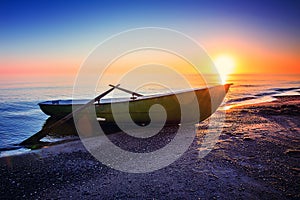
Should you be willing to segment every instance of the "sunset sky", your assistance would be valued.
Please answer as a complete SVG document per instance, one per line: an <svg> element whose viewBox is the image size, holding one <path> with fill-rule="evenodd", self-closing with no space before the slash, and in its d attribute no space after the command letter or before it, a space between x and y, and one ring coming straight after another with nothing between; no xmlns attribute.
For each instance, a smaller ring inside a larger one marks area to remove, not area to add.
<svg viewBox="0 0 300 200"><path fill-rule="evenodd" d="M102 41L114 34L133 28L154 26L169 28L185 33L199 42L207 51L213 60L220 60L220 56L232 60L234 67L231 73L286 73L295 74L300 72L300 2L294 1L180 1L147 1L143 0L135 1L61 1L57 0L49 1L45 0L31 1L1 0L0 5L0 74L5 76L18 75L59 75L76 74L79 67L90 51Z"/></svg>

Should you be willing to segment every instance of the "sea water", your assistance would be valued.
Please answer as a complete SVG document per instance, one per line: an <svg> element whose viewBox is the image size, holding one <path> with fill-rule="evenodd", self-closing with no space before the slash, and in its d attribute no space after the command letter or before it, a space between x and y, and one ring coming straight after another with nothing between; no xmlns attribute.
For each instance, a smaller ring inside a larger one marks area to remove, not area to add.
<svg viewBox="0 0 300 200"><path fill-rule="evenodd" d="M0 82L0 156L3 156L20 152L28 151L27 149L21 148L17 145L22 141L40 130L48 117L39 108L38 103L42 101L57 99L71 99L73 91L74 77L64 77L38 78L3 78ZM227 78L227 83L233 83L226 97L222 107L227 107L252 103L256 103L274 100L274 95L300 95L300 75L291 74L289 75L232 75ZM139 92L146 94L160 93L159 89L150 86L142 88Z"/></svg>

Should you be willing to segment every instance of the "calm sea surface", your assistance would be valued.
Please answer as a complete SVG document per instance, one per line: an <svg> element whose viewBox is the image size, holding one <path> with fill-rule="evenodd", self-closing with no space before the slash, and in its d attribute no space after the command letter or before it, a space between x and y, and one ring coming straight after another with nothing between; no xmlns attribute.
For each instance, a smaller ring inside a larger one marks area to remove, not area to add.
<svg viewBox="0 0 300 200"><path fill-rule="evenodd" d="M25 148L17 148L16 145L22 141L40 130L48 117L39 108L37 104L42 101L57 99L71 99L73 90L73 78L68 78L40 80L31 79L30 81L26 80L16 80L8 78L0 81L0 156L4 156L9 154L27 151ZM253 103L269 101L273 100L272 96L285 94L286 95L300 94L300 75L232 75L228 77L227 82L234 84L226 97L224 107ZM156 90L153 88L146 88L140 92L148 93L152 93Z"/></svg>

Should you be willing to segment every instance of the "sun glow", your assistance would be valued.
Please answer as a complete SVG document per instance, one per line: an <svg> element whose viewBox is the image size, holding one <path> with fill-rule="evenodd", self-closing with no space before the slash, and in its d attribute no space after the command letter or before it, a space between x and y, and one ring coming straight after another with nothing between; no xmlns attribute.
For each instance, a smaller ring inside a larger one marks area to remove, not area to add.
<svg viewBox="0 0 300 200"><path fill-rule="evenodd" d="M225 83L229 74L233 73L235 66L235 62L233 58L231 56L227 55L221 55L215 58L214 62L219 73L221 77L223 83Z"/></svg>

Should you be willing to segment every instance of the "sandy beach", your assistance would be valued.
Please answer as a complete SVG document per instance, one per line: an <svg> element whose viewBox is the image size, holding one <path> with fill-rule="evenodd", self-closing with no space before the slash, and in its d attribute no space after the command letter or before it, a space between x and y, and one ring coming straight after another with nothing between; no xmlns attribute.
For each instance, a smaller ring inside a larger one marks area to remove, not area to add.
<svg viewBox="0 0 300 200"><path fill-rule="evenodd" d="M232 108L226 111L226 118L222 132L217 143L209 154L203 158L198 158L199 141L207 121L202 122L199 126L199 133L186 153L179 159L167 167L153 172L137 174L121 172L110 168L98 161L90 154L85 149L80 140L70 142L32 151L25 154L0 158L1 184L0 199L148 199L299 199L300 179L299 175L300 169L300 96L287 96L285 97L277 97L278 101ZM124 140L122 132L109 136L117 143ZM167 127L164 132L170 139L176 127ZM165 139L157 138L155 144L159 146L163 145ZM151 144L146 144L151 149Z"/></svg>

